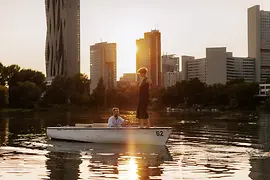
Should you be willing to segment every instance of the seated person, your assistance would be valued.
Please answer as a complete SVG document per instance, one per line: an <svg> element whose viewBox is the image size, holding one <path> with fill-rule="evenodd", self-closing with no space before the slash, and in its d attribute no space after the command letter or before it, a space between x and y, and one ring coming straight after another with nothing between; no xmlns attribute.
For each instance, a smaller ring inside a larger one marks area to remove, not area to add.
<svg viewBox="0 0 270 180"><path fill-rule="evenodd" d="M119 108L114 108L112 109L113 115L114 116L111 116L108 120L108 127L121 127L123 123L124 125L126 122L124 119L119 116Z"/></svg>

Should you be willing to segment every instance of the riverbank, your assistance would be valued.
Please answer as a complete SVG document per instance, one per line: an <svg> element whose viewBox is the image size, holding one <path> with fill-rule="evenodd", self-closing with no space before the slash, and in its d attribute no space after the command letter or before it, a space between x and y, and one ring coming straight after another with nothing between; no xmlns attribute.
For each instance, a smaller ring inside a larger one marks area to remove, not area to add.
<svg viewBox="0 0 270 180"><path fill-rule="evenodd" d="M204 109L197 110L192 108L186 109L179 109L157 108L149 108L149 112L150 118L157 118L161 112L166 120L166 116L172 116L176 117L180 119L187 117L200 119L201 118L205 118L209 119L226 121L231 120L239 120L239 119L248 121L249 120L258 118L260 112L264 112L267 113L267 111L262 111L258 108L254 110L224 110L222 111L214 108ZM52 116L56 114L62 114L69 113L75 116L82 114L87 114L90 116L100 113L107 115L105 117L101 117L100 121L105 121L106 118L111 115L111 108L90 108L85 106L65 105L55 105L55 106L48 108L23 109L15 109L9 108L1 109L0 112L3 116L8 115L13 115L30 114L34 113L43 116ZM136 108L120 108L120 112L121 116L123 116L127 119L131 119L136 120Z"/></svg>

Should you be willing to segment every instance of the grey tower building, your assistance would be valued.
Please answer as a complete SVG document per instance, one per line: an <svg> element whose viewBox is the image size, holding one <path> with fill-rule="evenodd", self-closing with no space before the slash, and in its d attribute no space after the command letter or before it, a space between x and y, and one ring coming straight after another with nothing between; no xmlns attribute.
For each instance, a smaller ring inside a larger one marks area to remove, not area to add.
<svg viewBox="0 0 270 180"><path fill-rule="evenodd" d="M256 59L256 81L259 82L265 82L266 78L270 78L270 11L268 11L260 10L260 6L259 5L255 5L255 6L249 8L248 11L248 56Z"/></svg>
<svg viewBox="0 0 270 180"><path fill-rule="evenodd" d="M46 44L45 54L46 68L46 77L53 77L59 75L64 75L71 76L80 72L80 0L45 0L46 14L47 29Z"/></svg>

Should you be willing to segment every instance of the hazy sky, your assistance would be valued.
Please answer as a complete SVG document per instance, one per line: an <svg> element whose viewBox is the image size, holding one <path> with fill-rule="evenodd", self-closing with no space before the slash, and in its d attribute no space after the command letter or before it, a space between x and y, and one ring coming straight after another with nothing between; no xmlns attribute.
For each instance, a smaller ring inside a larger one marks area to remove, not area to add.
<svg viewBox="0 0 270 180"><path fill-rule="evenodd" d="M186 55L192 55L196 57L205 57L205 47L227 46L227 51L233 51L235 56L247 56L247 8L257 4L261 5L261 9L270 10L270 0L81 0L81 71L89 75L90 69L90 45L101 41L116 42L118 47L118 58L117 65L118 77L124 72L135 72L135 61L136 39L142 37L144 32L149 31L158 27L162 34L162 52L173 53L179 56ZM45 72L45 61L44 52L46 31L45 10L45 0L0 0L0 61L4 64L18 64L23 68L31 68Z"/></svg>

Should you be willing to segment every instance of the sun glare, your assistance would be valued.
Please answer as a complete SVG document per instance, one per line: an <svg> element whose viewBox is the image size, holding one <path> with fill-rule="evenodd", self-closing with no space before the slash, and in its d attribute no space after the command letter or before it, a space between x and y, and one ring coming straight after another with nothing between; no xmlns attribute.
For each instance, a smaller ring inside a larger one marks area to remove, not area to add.
<svg viewBox="0 0 270 180"><path fill-rule="evenodd" d="M134 180L138 179L138 173L137 175L138 165L136 159L133 157L132 156L129 160L128 169L128 174L129 180Z"/></svg>
<svg viewBox="0 0 270 180"><path fill-rule="evenodd" d="M137 24L132 22L136 22L136 18L135 20L127 20L121 23L121 31L116 32L114 37L116 41L117 45L117 54L118 64L117 66L119 75L123 73L129 73L133 72L133 74L136 70L136 54L137 50L136 41L138 39L143 38L145 30L146 29Z"/></svg>

